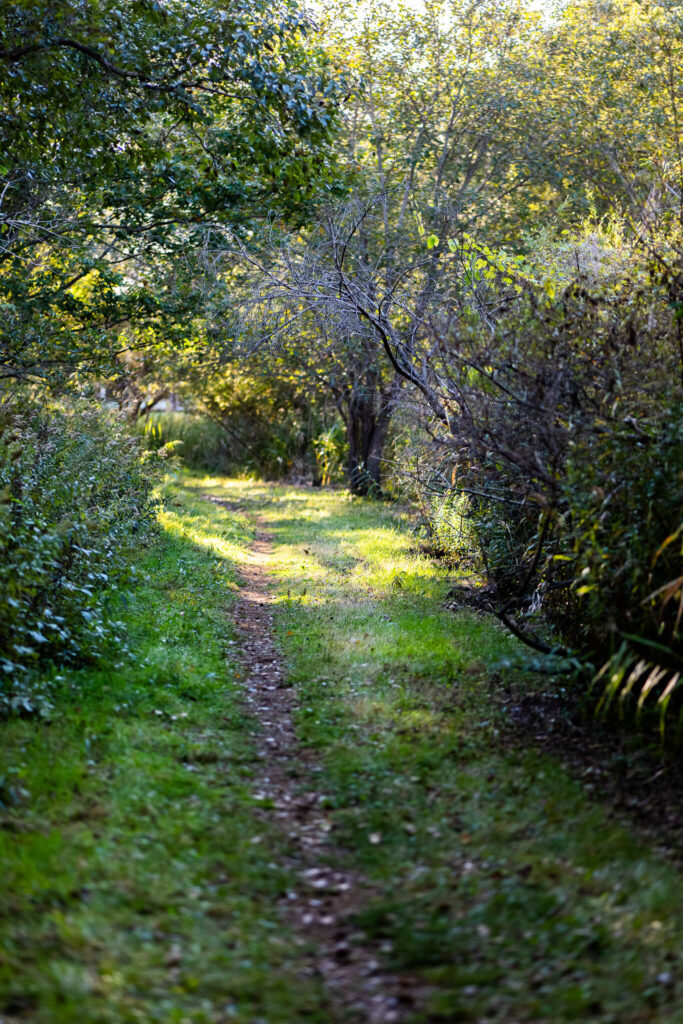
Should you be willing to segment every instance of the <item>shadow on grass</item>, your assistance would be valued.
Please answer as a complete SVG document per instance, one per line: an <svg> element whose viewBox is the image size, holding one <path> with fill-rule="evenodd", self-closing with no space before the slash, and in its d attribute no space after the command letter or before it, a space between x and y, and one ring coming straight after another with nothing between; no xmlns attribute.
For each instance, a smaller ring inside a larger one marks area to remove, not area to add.
<svg viewBox="0 0 683 1024"><path fill-rule="evenodd" d="M683 995L683 918L679 873L645 842L633 836L575 781L560 762L520 736L512 749L504 741L505 715L496 694L502 683L495 666L511 649L511 641L486 616L443 611L444 574L418 557L390 509L337 496L258 485L253 499L244 498L240 484L216 484L213 493L237 493L244 509L258 513L277 544L271 564L279 639L299 699L298 726L301 742L316 747L326 766L325 787L335 842L329 856L345 855L372 881L376 893L360 923L382 942L397 968L419 972L434 988L425 1021L631 1022L675 1023Z"/></svg>

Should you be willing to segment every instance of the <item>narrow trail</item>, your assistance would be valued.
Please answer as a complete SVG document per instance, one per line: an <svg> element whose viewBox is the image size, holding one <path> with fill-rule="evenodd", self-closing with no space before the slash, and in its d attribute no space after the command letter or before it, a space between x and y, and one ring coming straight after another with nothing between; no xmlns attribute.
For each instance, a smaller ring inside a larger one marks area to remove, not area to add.
<svg viewBox="0 0 683 1024"><path fill-rule="evenodd" d="M538 726L519 721L515 713L546 693L511 667L517 648L486 616L445 608L450 580L415 549L414 539L393 510L300 489L201 481L202 497L221 507L229 539L231 517L242 524L240 545L226 550L240 595L233 608L237 628L231 658L251 725L249 836L256 858L276 855L283 881L272 889L265 914L291 943L285 967L291 983L311 992L310 1008L281 1018L288 1024L317 1012L324 1024L411 1024L459 1020L482 1024L566 1024L578 1020L599 1024L680 1024L681 968L680 876L670 858L599 802L592 770L586 778L563 767L560 748L534 740L544 723L564 720L558 699ZM213 523L207 536L223 536ZM625 768L637 759L625 751Z"/></svg>
<svg viewBox="0 0 683 1024"><path fill-rule="evenodd" d="M389 504L351 500L343 493L194 475L169 484L159 535L140 555L137 597L121 610L132 656L123 661L75 668L45 682L53 707L48 720L18 716L3 722L0 774L0 1019L45 1024L169 1024L390 1024L683 1024L683 917L678 776L625 732L610 745L599 731L577 730L560 680L532 680L517 662L518 648L486 615L448 607L452 575L419 551L408 521Z"/></svg>
<svg viewBox="0 0 683 1024"><path fill-rule="evenodd" d="M272 545L268 534L259 526L252 549L254 561L240 570L243 586L234 616L242 645L238 654L247 706L262 728L254 735L259 760L254 781L254 795L264 806L258 815L265 821L273 821L288 836L290 865L300 884L283 895L279 911L300 942L313 948L306 972L323 980L336 1019L378 1024L402 1022L420 999L419 983L407 976L386 973L381 966L382 955L390 950L373 947L353 925L353 914L364 907L369 891L363 880L329 862L343 860L343 852L335 848L330 822L325 815L325 795L314 786L322 769L310 752L298 746L293 721L297 695L287 686L274 639L267 564ZM211 498L214 502L230 507L230 503Z"/></svg>

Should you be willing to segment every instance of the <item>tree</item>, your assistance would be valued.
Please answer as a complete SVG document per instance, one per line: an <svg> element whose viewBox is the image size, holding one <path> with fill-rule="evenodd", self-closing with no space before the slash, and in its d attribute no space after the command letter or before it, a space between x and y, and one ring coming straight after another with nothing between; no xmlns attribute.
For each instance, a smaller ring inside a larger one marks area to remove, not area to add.
<svg viewBox="0 0 683 1024"><path fill-rule="evenodd" d="M168 321L188 314L194 301L192 281L160 291L160 264L180 247L192 246L200 226L248 231L266 209L280 217L301 218L312 196L313 184L332 178L325 144L333 127L338 90L320 48L308 41L311 23L291 0L166 5L150 0L122 6L109 0L96 4L26 0L0 5L0 140L0 288L3 296L1 372L5 378L50 377L107 362L116 353L116 329L135 322L165 330Z"/></svg>
<svg viewBox="0 0 683 1024"><path fill-rule="evenodd" d="M352 71L359 83L346 109L340 140L340 160L346 161L352 198L335 206L323 196L319 215L308 228L281 244L272 245L273 233L264 241L258 266L263 275L261 335L285 345L289 360L307 368L312 382L324 380L335 395L347 428L351 487L362 492L381 487L381 459L394 407L401 389L401 374L383 362L368 310L392 294L400 309L401 329L409 339L443 290L439 275L449 236L475 224L480 230L494 221L510 223L509 198L523 184L523 109L516 80L517 64L538 19L525 19L519 3L487 3L428 3L423 10L399 9L377 2L370 4L360 26L337 3L329 8L322 25L334 62ZM347 290L352 281L368 300L359 308Z"/></svg>
<svg viewBox="0 0 683 1024"><path fill-rule="evenodd" d="M577 0L564 6L545 28L529 57L529 73L538 85L527 97L530 120L544 126L551 149L545 163L554 165L553 184L557 196L568 208L585 215L593 202L601 213L612 209L616 202L635 219L651 219L672 199L680 217L682 164L680 99L678 81L683 54L682 18L679 6L666 0L645 5L629 0Z"/></svg>

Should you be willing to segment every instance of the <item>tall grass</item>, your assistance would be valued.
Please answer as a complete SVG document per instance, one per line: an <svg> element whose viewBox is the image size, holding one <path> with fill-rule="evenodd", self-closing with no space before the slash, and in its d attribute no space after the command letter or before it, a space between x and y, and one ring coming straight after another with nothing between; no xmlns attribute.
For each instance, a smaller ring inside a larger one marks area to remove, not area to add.
<svg viewBox="0 0 683 1024"><path fill-rule="evenodd" d="M151 450L157 450L169 443L180 441L176 453L187 468L221 472L229 472L239 468L243 453L239 446L230 442L227 432L216 422L202 415L180 412L153 412L145 419L137 423L134 429L144 440L145 445Z"/></svg>

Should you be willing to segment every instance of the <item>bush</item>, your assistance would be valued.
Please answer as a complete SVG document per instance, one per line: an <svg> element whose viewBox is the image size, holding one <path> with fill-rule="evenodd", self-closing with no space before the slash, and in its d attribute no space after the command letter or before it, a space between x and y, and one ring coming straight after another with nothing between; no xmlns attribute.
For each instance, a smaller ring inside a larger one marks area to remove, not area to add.
<svg viewBox="0 0 683 1024"><path fill-rule="evenodd" d="M49 412L0 406L0 680L0 712L32 712L36 703L29 686L34 675L48 664L74 664L99 659L112 644L121 648L120 625L110 613L112 598L131 575L127 545L149 531L155 520L152 472L136 441L125 433L122 423L98 410L56 409Z"/></svg>
<svg viewBox="0 0 683 1024"><path fill-rule="evenodd" d="M322 486L328 486L334 483L340 483L344 481L348 454L348 445L342 424L336 423L329 429L321 432L318 436L312 439L312 447L315 455L319 477Z"/></svg>
<svg viewBox="0 0 683 1024"><path fill-rule="evenodd" d="M176 451L186 468L213 473L249 473L268 479L281 479L288 476L311 479L317 475L329 484L343 481L347 448L340 424L315 435L320 426L316 416L309 416L306 423L295 409L276 408L266 402L261 409L255 402L251 408L245 399L239 408L222 409L220 419L213 419L201 413L183 412L154 412L136 424L136 431L148 449L154 451L167 445L179 443Z"/></svg>
<svg viewBox="0 0 683 1024"><path fill-rule="evenodd" d="M591 649L611 652L599 677L608 680L602 706L607 709L618 694L621 714L632 708L641 716L649 697L658 698L663 730L670 724L681 730L679 678L683 665L681 622L683 615L683 405L669 403L663 393L647 412L643 409L638 421L614 419L607 434L575 443L571 451L565 488L573 517L572 541L584 644Z"/></svg>
<svg viewBox="0 0 683 1024"><path fill-rule="evenodd" d="M658 703L663 729L683 730L683 635L683 275L679 252L660 240L663 258L654 248L608 259L600 275L569 271L545 293L525 281L518 297L507 296L493 331L485 330L464 315L455 335L442 343L448 378L448 426L435 435L429 482L437 476L467 501L461 505L477 539L490 594L505 625L539 651L561 653L566 667L580 663L608 688L601 706L637 714ZM434 533L443 528L438 516L452 504L443 500L432 507L429 517Z"/></svg>
<svg viewBox="0 0 683 1024"><path fill-rule="evenodd" d="M676 718L678 672L683 666L679 613L683 570L681 545L683 494L683 419L678 324L652 289L621 305L578 284L567 288L560 306L526 322L524 348L503 343L494 363L495 385L479 397L485 425L469 482L482 496L471 506L487 563L502 602L528 622L528 612L542 609L562 640L586 662L602 668L599 678L609 679L608 704L619 692L622 711L633 704L640 714L648 698L658 698L661 710Z"/></svg>

